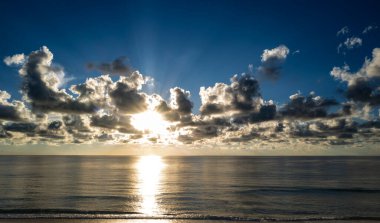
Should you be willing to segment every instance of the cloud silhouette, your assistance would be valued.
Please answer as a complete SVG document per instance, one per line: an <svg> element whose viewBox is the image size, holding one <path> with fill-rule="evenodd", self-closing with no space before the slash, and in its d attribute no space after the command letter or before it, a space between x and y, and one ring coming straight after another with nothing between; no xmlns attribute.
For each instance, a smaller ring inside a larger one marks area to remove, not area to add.
<svg viewBox="0 0 380 223"><path fill-rule="evenodd" d="M345 96L349 99L359 102L366 102L372 105L376 105L380 104L380 48L375 48L372 52L372 59L367 58L361 68L357 72L353 73L350 72L350 66L346 65L342 67L334 67L330 73L334 78L343 82L347 82L347 89L345 92Z"/></svg>
<svg viewBox="0 0 380 223"><path fill-rule="evenodd" d="M86 65L87 69L92 70L96 70L102 73L103 74L110 74L117 75L126 76L133 72L133 70L131 66L124 63L128 60L127 59L126 57L119 57L109 63L105 62L97 64L95 63L89 63Z"/></svg>
<svg viewBox="0 0 380 223"><path fill-rule="evenodd" d="M22 100L11 100L11 95L5 91L0 91L0 142L4 144L46 143L50 144L111 142L116 143L154 143L229 144L246 144L261 146L278 143L291 145L295 143L330 145L353 145L365 139L375 143L380 134L380 123L374 111L380 104L380 48L375 48L372 53L372 58L366 59L362 67L356 72L350 72L350 66L334 67L330 73L332 77L348 85L344 92L347 100L342 102L318 96L314 93L304 96L300 93L292 94L287 103L280 105L272 100L265 101L260 89L260 83L251 73L231 76L230 83L216 83L212 86L199 88L201 103L198 114L190 97L190 92L178 87L169 88L170 96L167 101L158 94L149 94L143 91L144 87L150 80L137 70L133 71L122 66L123 59L94 69L102 70L103 75L89 78L84 82L65 88L64 84L67 79L63 67L53 64L53 55L46 46L25 56L16 55L8 57L3 61L10 66L20 66L19 73L22 79ZM162 135L136 130L131 121L134 116L145 111L158 112L169 124L166 133ZM270 50L265 50L262 56L261 72L265 72L268 77L277 78L290 49L282 45ZM119 74L118 78L107 74Z"/></svg>

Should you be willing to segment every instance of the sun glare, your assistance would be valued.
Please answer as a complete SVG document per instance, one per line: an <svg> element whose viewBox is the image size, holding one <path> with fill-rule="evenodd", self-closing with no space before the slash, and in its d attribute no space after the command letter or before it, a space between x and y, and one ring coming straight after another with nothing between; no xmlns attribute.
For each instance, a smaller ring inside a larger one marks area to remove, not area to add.
<svg viewBox="0 0 380 223"><path fill-rule="evenodd" d="M162 116L162 115L157 112L153 111L147 111L145 112L133 115L131 120L131 124L138 130L160 135L166 133L169 126L169 122L165 121Z"/></svg>
<svg viewBox="0 0 380 223"><path fill-rule="evenodd" d="M160 214L161 211L156 197L160 194L160 184L161 172L165 165L160 156L143 156L137 161L136 167L138 174L138 183L139 193L142 199L139 212L149 216Z"/></svg>

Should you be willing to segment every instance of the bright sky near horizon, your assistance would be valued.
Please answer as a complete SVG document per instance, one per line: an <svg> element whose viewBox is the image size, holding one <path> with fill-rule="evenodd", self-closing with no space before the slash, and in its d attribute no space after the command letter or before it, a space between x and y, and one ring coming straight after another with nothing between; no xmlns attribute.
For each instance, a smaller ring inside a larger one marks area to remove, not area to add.
<svg viewBox="0 0 380 223"><path fill-rule="evenodd" d="M378 1L303 1L299 0L277 1L131 1L75 1L0 1L1 38L0 50L0 147L6 148L34 144L40 145L97 144L113 145L136 144L162 145L219 146L243 149L268 148L285 148L299 146L326 148L348 148L360 154L360 147L377 148L380 140L379 106L380 102L380 18Z"/></svg>

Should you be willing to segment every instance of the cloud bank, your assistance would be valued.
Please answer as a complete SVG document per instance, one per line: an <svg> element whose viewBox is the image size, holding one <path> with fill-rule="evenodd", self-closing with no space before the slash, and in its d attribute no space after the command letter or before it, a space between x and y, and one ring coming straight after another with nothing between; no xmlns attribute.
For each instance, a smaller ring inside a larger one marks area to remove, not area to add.
<svg viewBox="0 0 380 223"><path fill-rule="evenodd" d="M252 73L233 74L229 83L218 82L213 85L200 87L199 95L201 100L199 111L195 110L190 92L180 87L170 88L170 96L167 100L156 94L148 94L141 89L151 80L138 71L124 64L124 57L109 63L92 64L89 68L102 72L100 76L88 78L85 82L64 88L67 78L63 67L56 65L53 61L53 53L45 46L27 55L19 54L5 58L3 62L9 66L19 66L19 74L22 79L21 92L22 100L11 100L11 96L8 92L0 91L0 143L5 144L88 144L96 143L121 144L140 144L144 143L169 145L186 144L245 146L252 147L306 145L332 146L337 145L359 146L368 143L378 144L380 133L380 122L376 112L380 103L380 48L373 49L372 58L366 59L362 67L356 72L351 72L349 66L334 67L330 73L333 78L347 85L344 92L345 100L340 102L332 98L324 98L313 92L305 96L298 92L289 96L289 101L280 105L273 100L265 100L260 89L260 83ZM284 44L272 49L263 51L258 73L273 79L278 78L283 65L289 53L289 49ZM136 115L157 113L165 123L164 129L160 128L159 132L145 130L136 125Z"/></svg>

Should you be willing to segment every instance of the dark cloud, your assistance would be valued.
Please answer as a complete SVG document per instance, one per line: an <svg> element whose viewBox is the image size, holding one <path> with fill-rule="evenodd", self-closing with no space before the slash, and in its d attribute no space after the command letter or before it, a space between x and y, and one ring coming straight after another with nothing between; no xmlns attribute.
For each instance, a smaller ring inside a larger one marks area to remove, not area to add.
<svg viewBox="0 0 380 223"><path fill-rule="evenodd" d="M206 125L202 126L198 126L197 128L193 129L191 135L194 140L202 139L205 138L216 137L218 134L218 127L214 125Z"/></svg>
<svg viewBox="0 0 380 223"><path fill-rule="evenodd" d="M261 102L261 97L259 83L254 77L249 74L243 74L239 76L235 74L231 79L231 84L227 85L222 83L217 83L212 87L205 88L201 86L200 93L202 104L200 108L201 115L208 115L219 114L223 112L247 112L259 109Z"/></svg>
<svg viewBox="0 0 380 223"><path fill-rule="evenodd" d="M82 132L90 132L90 128L89 125L85 119L80 115L74 114L70 114L72 115L66 115L62 117L63 122L68 130L69 131L74 131L74 130Z"/></svg>
<svg viewBox="0 0 380 223"><path fill-rule="evenodd" d="M262 65L258 68L259 72L265 75L265 77L275 80L279 78L282 67L289 53L289 49L284 45L281 45L271 50L265 49L261 57L261 59Z"/></svg>
<svg viewBox="0 0 380 223"><path fill-rule="evenodd" d="M224 112L224 106L221 104L207 103L203 105L202 106L200 109L201 114L204 115L220 114Z"/></svg>
<svg viewBox="0 0 380 223"><path fill-rule="evenodd" d="M160 113L164 118L166 120L173 122L178 122L179 125L183 126L192 124L192 113L193 103L190 99L190 92L184 90L178 87L170 89L170 105L158 95L152 95L151 98L154 98L156 106L155 105L154 110Z"/></svg>
<svg viewBox="0 0 380 223"><path fill-rule="evenodd" d="M119 110L125 113L131 114L145 111L148 107L147 100L147 94L137 91L141 89L141 86L144 82L143 76L139 72L134 72L131 76L125 77L124 76L120 77L120 80L115 83L115 87L110 92L110 96L113 102Z"/></svg>
<svg viewBox="0 0 380 223"><path fill-rule="evenodd" d="M366 59L364 63L360 69L355 73L350 73L350 66L346 65L342 67L334 67L330 73L334 78L343 82L347 82L347 89L344 93L347 98L356 102L361 102L368 103L372 105L380 105L380 48L375 48L372 52L372 59Z"/></svg>
<svg viewBox="0 0 380 223"><path fill-rule="evenodd" d="M51 130L56 130L61 129L62 125L63 127L63 122L61 121L53 121L48 124L48 129Z"/></svg>
<svg viewBox="0 0 380 223"><path fill-rule="evenodd" d="M0 138L5 139L3 138L8 138L12 137L12 134L8 133L3 127L0 123Z"/></svg>
<svg viewBox="0 0 380 223"><path fill-rule="evenodd" d="M181 115L177 111L173 109L168 105L166 101L162 100L161 100L157 106L155 107L155 111L156 111L163 115L164 119L168 120L169 121L175 122L180 121Z"/></svg>
<svg viewBox="0 0 380 223"><path fill-rule="evenodd" d="M171 104L173 108L181 114L190 114L192 110L193 106L193 104L190 100L189 98L190 96L190 92L186 91L185 90L178 87L176 87L171 89L170 88L171 98Z"/></svg>
<svg viewBox="0 0 380 223"><path fill-rule="evenodd" d="M0 120L19 121L25 120L28 112L23 102L19 101L15 101L9 102L8 101L11 97L12 96L5 91L1 91L0 89Z"/></svg>
<svg viewBox="0 0 380 223"><path fill-rule="evenodd" d="M22 119L18 113L17 109L13 106L11 106L0 104L0 119L7 120L15 121L19 121L22 120Z"/></svg>
<svg viewBox="0 0 380 223"><path fill-rule="evenodd" d="M284 124L281 122L277 123L277 124L275 128L275 132L283 132L285 128Z"/></svg>
<svg viewBox="0 0 380 223"><path fill-rule="evenodd" d="M98 63L100 64L92 63L88 63L87 65L87 69L92 70L96 70L102 73L103 74L112 74L126 76L130 75L133 71L132 67L129 65L124 63L128 60L127 59L126 57L120 57L118 58L117 58L113 61L109 63Z"/></svg>
<svg viewBox="0 0 380 223"><path fill-rule="evenodd" d="M83 103L75 100L63 90L58 89L63 82L64 74L62 68L52 66L53 55L45 45L39 50L35 51L30 54L20 70L20 74L23 79L22 91L29 100L32 108L38 111L47 112L54 111L68 113L91 113L95 111L96 107L91 102Z"/></svg>
<svg viewBox="0 0 380 223"><path fill-rule="evenodd" d="M36 133L41 139L39 140L44 141L48 139L51 139L55 141L58 140L60 140L61 143L66 143L67 141L66 135L64 131L57 131L57 129L53 130L49 129L41 129Z"/></svg>
<svg viewBox="0 0 380 223"><path fill-rule="evenodd" d="M105 115L99 116L100 115L95 115L91 117L91 126L99 127L103 128L119 130L120 132L127 133L137 133L138 131L134 128L133 127L130 122L130 117L126 116L109 115Z"/></svg>
<svg viewBox="0 0 380 223"><path fill-rule="evenodd" d="M31 133L35 131L37 127L37 125L33 123L10 123L3 126L4 130L14 132L16 132Z"/></svg>
<svg viewBox="0 0 380 223"><path fill-rule="evenodd" d="M257 108L257 103L254 99L254 98L261 97L259 84L257 80L251 76L249 75L242 75L239 77L235 75L232 79L231 87L234 93L232 102L234 107L236 110L245 111L249 111L253 109Z"/></svg>
<svg viewBox="0 0 380 223"><path fill-rule="evenodd" d="M290 96L290 101L286 104L279 110L279 114L284 117L297 118L322 118L328 116L328 111L327 109L331 106L338 105L337 101L333 99L325 99L312 93L306 97L301 95L302 94L298 93Z"/></svg>
<svg viewBox="0 0 380 223"><path fill-rule="evenodd" d="M264 137L259 134L259 133L252 131L251 132L247 134L243 134L239 137L232 137L224 140L224 142L246 142L256 138L262 138Z"/></svg>
<svg viewBox="0 0 380 223"><path fill-rule="evenodd" d="M366 78L361 78L361 77L356 79L354 83L348 86L345 94L348 99L351 99L355 101L366 102L367 102L373 105L377 105L380 104L380 92L378 88L380 87L380 77L375 79L375 78L370 79Z"/></svg>
<svg viewBox="0 0 380 223"><path fill-rule="evenodd" d="M275 118L277 111L276 105L272 104L268 103L270 104L265 104L261 105L260 109L258 113L253 113L251 116L251 122L257 122L271 120Z"/></svg>

